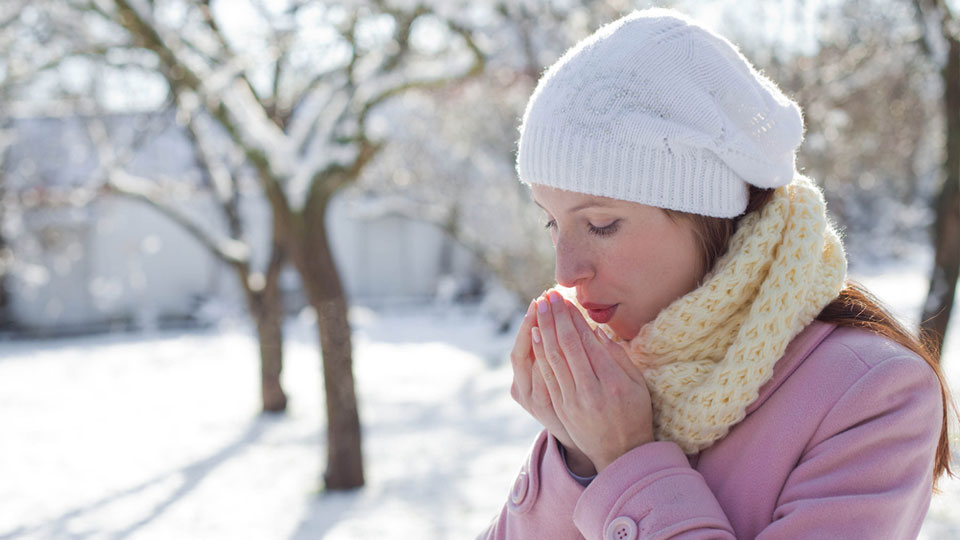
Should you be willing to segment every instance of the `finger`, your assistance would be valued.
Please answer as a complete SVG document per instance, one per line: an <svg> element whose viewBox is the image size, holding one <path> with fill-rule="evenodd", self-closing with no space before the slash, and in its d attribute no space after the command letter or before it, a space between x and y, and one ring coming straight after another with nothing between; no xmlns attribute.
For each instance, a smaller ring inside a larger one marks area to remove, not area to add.
<svg viewBox="0 0 960 540"><path fill-rule="evenodd" d="M594 376L598 376L598 364L606 359L610 354L601 340L598 333L603 332L598 327L596 331L592 329L581 313L571 302L567 301L567 305L570 317L575 327L577 332L580 336L582 345L589 359L591 369L593 370Z"/></svg>
<svg viewBox="0 0 960 540"><path fill-rule="evenodd" d="M610 356L616 363L619 367L621 372L626 374L634 383L641 384L645 384L645 379L640 369L631 359L624 347L610 339L602 330L598 328L597 334L602 344L607 350Z"/></svg>
<svg viewBox="0 0 960 540"><path fill-rule="evenodd" d="M531 379L531 384L530 397L532 402L540 406L552 408L552 401L540 368L535 366L531 371L530 375Z"/></svg>
<svg viewBox="0 0 960 540"><path fill-rule="evenodd" d="M582 337L582 343L590 358L593 370L598 380L603 381L622 375L624 371L623 367L616 361L612 350L608 348L607 342L610 341L599 327L595 330L591 330L589 325L578 311L576 315L571 314L574 323L581 333L586 332L590 335Z"/></svg>
<svg viewBox="0 0 960 540"><path fill-rule="evenodd" d="M521 396L529 395L531 388L531 381L530 376L532 365L532 346L530 330L535 323L536 319L535 313L536 305L535 299L530 305L522 322L515 341L514 347L510 355L514 376L514 382Z"/></svg>
<svg viewBox="0 0 960 540"><path fill-rule="evenodd" d="M537 367L551 401L555 407L562 404L562 391L558 382L556 376L550 363L547 359L543 344L542 335L541 331L539 327L533 327L531 331L533 344L533 348L535 359L534 363Z"/></svg>
<svg viewBox="0 0 960 540"><path fill-rule="evenodd" d="M576 390L575 383L557 339L555 324L551 306L551 296L556 295L556 291L550 291L546 296L539 299L537 308L538 324L542 341L543 358L549 365L563 397L573 396ZM555 405L557 396L551 392ZM550 380L545 373L545 379L549 386Z"/></svg>
<svg viewBox="0 0 960 540"><path fill-rule="evenodd" d="M596 340L588 325L586 332L582 333L574 323L574 316L571 312L572 307L569 302L563 298L556 292L551 292L551 304L555 323L558 342L574 380L576 386L583 384L590 384L598 379L597 378L584 345L584 339ZM582 314L575 315L582 320Z"/></svg>

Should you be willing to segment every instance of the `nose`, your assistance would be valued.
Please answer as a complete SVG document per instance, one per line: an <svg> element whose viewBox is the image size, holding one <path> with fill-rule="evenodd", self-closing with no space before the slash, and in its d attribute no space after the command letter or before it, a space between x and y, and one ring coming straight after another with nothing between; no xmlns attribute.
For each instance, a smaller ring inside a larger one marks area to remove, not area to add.
<svg viewBox="0 0 960 540"><path fill-rule="evenodd" d="M589 255L584 248L569 240L558 237L555 248L556 255L555 268L555 278L558 284L565 287L575 287L579 282L592 276L594 272Z"/></svg>

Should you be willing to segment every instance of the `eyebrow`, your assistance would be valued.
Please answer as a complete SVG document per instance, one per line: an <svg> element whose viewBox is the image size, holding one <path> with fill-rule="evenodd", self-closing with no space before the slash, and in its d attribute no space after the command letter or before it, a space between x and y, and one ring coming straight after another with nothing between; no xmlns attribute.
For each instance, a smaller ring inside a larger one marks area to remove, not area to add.
<svg viewBox="0 0 960 540"><path fill-rule="evenodd" d="M614 207L614 205L599 199L587 202L574 207L567 210L567 213L573 213L586 208L595 207L603 207L610 208ZM546 211L546 210L537 200L530 198L534 203L543 210Z"/></svg>

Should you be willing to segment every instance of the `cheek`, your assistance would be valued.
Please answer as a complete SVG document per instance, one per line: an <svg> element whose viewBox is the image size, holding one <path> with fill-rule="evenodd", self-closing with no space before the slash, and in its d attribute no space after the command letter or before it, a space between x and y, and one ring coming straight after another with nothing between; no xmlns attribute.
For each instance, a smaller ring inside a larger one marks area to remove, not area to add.
<svg viewBox="0 0 960 540"><path fill-rule="evenodd" d="M637 237L628 248L622 249L620 254L615 254L608 258L609 263L621 269L631 269L632 286L647 289L647 294L660 292L674 298L687 292L695 287L699 279L699 255L695 237L691 231L683 229L658 232Z"/></svg>
<svg viewBox="0 0 960 540"><path fill-rule="evenodd" d="M694 288L700 279L700 266L699 245L693 232L687 229L679 229L664 237L669 241L660 242L657 260L662 261L660 270L663 272L664 278L678 295L688 292Z"/></svg>

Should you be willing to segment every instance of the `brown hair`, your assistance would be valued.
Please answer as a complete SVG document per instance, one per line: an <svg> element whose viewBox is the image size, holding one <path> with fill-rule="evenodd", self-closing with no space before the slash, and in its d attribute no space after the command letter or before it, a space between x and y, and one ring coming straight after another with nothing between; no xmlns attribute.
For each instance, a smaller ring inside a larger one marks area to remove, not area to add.
<svg viewBox="0 0 960 540"><path fill-rule="evenodd" d="M940 353L932 336L925 332L916 335L907 329L863 286L849 279L840 294L817 316L817 320L847 327L863 328L888 338L905 347L922 358L934 372L939 380L943 407L941 430L934 466L934 490L938 480L943 474L954 476L950 468L950 449L948 429L948 404L956 411L939 364ZM741 218L748 213L763 208L772 197L774 190L750 187L749 203L745 212L735 218L719 218L686 213L672 210L665 210L668 216L675 221L683 219L691 223L701 249L701 270L705 273L726 250L730 240Z"/></svg>

